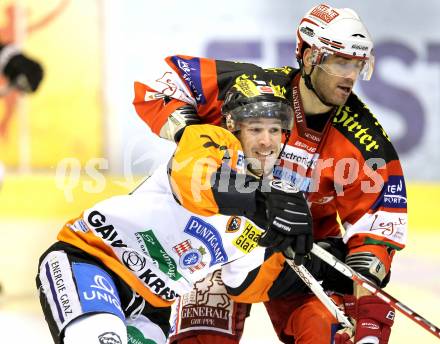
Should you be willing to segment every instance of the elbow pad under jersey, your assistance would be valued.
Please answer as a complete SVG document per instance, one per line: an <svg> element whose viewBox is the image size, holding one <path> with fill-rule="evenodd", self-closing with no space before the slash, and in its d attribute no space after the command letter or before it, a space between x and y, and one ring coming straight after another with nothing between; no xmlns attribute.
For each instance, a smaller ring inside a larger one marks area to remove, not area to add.
<svg viewBox="0 0 440 344"><path fill-rule="evenodd" d="M186 105L178 108L173 112L169 116L167 120L160 130L159 136L165 139L177 142L179 141L182 135L185 128L190 125L196 124L200 124L201 122L194 107L190 105Z"/></svg>

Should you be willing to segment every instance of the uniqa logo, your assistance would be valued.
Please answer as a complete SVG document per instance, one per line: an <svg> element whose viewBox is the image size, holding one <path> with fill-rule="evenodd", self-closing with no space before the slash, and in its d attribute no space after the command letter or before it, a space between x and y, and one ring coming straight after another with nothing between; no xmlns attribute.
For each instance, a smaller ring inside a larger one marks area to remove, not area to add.
<svg viewBox="0 0 440 344"><path fill-rule="evenodd" d="M94 275L94 284L89 286L97 290L92 289L90 293L86 291L83 292L84 299L89 301L94 300L102 300L113 305L122 313L122 309L118 298L115 294L115 290L109 281L107 281L105 277L101 275Z"/></svg>
<svg viewBox="0 0 440 344"><path fill-rule="evenodd" d="M114 290L110 283L106 280L104 276L99 275L95 275L94 279L95 285L91 285L92 288L95 288L103 290L110 293L110 294L114 295Z"/></svg>

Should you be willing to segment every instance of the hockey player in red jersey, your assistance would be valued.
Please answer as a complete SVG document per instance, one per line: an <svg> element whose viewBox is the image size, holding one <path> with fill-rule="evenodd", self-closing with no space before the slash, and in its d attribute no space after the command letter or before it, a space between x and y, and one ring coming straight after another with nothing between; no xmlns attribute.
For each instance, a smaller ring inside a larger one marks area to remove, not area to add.
<svg viewBox="0 0 440 344"><path fill-rule="evenodd" d="M347 250L346 263L382 288L389 282L393 254L405 247L407 224L407 203L404 179L397 154L384 130L369 109L351 90L358 79L369 80L374 68L373 42L367 30L357 14L351 9L338 9L322 4L308 11L298 26L296 56L300 66L299 70L289 67L263 69L254 65L186 56L173 56L166 58L163 72L158 79L145 83L135 83L134 105L139 116L159 135L177 141L186 126L198 123L220 124L219 110L224 99L225 91L242 73L265 72L287 88L293 103L295 121L289 141L274 172L274 176L294 183L306 192L313 218L315 240L334 240L341 237ZM288 271L282 257L274 253L262 266L240 280L231 280L223 273L223 279L233 300L249 303L264 301L268 312L279 338L286 343L328 344L334 339L339 343L388 343L394 311L379 299L356 287L354 293L357 297L352 312L346 311L357 321L355 334L337 333L338 324L313 295L295 292L284 277ZM228 332L221 328L193 327L171 339L181 343L238 343L241 334L244 315L234 313L231 320L237 327ZM341 291L346 287L339 285L341 277L337 275L324 281L329 291ZM260 292L260 281L278 276L271 288ZM334 293L333 297L342 303L344 298Z"/></svg>

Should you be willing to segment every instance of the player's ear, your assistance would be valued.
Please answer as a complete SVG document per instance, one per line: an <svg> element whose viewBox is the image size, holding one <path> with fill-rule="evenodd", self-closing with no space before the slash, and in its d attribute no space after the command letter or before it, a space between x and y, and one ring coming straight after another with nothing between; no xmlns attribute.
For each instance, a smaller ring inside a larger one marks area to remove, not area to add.
<svg viewBox="0 0 440 344"><path fill-rule="evenodd" d="M313 52L311 48L309 47L305 49L303 53L303 62L305 67L311 67L312 65L313 56Z"/></svg>

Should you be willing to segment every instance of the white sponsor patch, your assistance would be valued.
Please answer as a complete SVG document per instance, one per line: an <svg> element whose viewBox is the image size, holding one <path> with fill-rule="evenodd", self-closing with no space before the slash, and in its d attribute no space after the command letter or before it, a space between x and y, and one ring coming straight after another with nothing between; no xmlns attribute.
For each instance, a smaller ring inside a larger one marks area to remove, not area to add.
<svg viewBox="0 0 440 344"><path fill-rule="evenodd" d="M344 223L344 227L346 231L344 235L344 242L346 243L353 235L361 233L371 234L384 237L397 243L403 245L406 243L407 229L407 223L408 221L406 213L394 213L383 211L379 211L373 214L366 214L359 219L355 224Z"/></svg>
<svg viewBox="0 0 440 344"><path fill-rule="evenodd" d="M311 184L311 178L306 177L299 174L294 171L290 168L283 166L284 167L276 166L275 166L273 174L275 178L290 182L300 189L300 190L304 192L308 191L309 187Z"/></svg>
<svg viewBox="0 0 440 344"><path fill-rule="evenodd" d="M158 99L164 98L167 96L163 94L158 92L154 92L146 91L144 98L145 101L157 100Z"/></svg>
<svg viewBox="0 0 440 344"><path fill-rule="evenodd" d="M81 314L82 310L73 278L71 267L66 254L62 252L55 251L48 254L40 265L40 272L39 276L42 284L42 288L41 292L45 294L57 326L61 330L72 320Z"/></svg>
<svg viewBox="0 0 440 344"><path fill-rule="evenodd" d="M319 155L318 153L315 154L307 152L307 151L301 148L287 145L282 153L281 158L286 161L285 165L288 165L288 163L292 163L302 167L302 168L307 169L309 168L314 169L316 165Z"/></svg>
<svg viewBox="0 0 440 344"><path fill-rule="evenodd" d="M162 61L160 68L157 70L163 70L164 72L158 79L154 80L149 80L146 82L144 82L163 95L178 99L186 103L196 106L196 102L185 84L182 80L177 74L166 62ZM149 97L152 95L149 93ZM152 99L146 99L147 101Z"/></svg>

